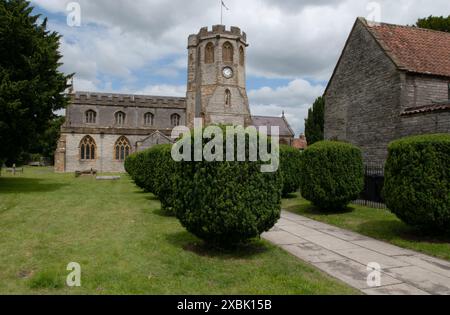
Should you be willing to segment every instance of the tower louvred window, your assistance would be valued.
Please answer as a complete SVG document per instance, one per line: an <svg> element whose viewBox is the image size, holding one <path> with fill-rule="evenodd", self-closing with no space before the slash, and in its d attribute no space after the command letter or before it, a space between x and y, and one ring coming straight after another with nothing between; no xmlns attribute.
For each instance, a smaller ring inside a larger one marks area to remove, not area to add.
<svg viewBox="0 0 450 315"><path fill-rule="evenodd" d="M233 62L233 47L231 43L229 42L225 42L223 46L223 52L222 50L223 57L223 61L226 62Z"/></svg>
<svg viewBox="0 0 450 315"><path fill-rule="evenodd" d="M211 42L207 44L205 48L205 63L210 64L210 63L214 63L214 46Z"/></svg>

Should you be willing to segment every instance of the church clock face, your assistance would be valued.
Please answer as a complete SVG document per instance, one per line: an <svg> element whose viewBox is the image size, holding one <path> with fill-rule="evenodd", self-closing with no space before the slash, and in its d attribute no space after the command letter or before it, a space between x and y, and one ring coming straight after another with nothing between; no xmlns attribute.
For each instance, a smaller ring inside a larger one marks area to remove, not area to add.
<svg viewBox="0 0 450 315"><path fill-rule="evenodd" d="M224 69L223 67L222 73L225 78L230 79L232 76L233 78L233 69L229 67L225 67Z"/></svg>

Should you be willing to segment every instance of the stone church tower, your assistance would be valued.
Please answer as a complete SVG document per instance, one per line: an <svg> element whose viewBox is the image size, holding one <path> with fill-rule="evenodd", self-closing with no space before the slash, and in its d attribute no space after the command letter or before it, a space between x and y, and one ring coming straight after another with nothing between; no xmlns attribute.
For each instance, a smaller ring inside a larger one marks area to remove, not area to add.
<svg viewBox="0 0 450 315"><path fill-rule="evenodd" d="M223 25L215 25L210 32L207 27L202 28L198 34L189 36L188 43L188 80L186 106L187 120L189 127L193 126L194 118L202 118L205 125L212 124L231 124L247 126L252 124L246 88L246 75L245 71L246 61L246 34L236 27L232 27L228 32Z"/></svg>

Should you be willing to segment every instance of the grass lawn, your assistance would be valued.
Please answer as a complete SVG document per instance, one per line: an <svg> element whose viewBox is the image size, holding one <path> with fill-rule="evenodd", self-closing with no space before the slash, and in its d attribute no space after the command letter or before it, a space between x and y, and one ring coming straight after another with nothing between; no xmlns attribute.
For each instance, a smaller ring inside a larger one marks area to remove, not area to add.
<svg viewBox="0 0 450 315"><path fill-rule="evenodd" d="M414 250L443 259L450 260L450 237L441 237L426 235L406 225L388 210L373 209L356 205L351 205L347 212L326 214L320 211L309 202L302 198L297 194L288 199L283 200L283 208L287 210L310 218L319 221L357 232L364 235L388 242L401 247Z"/></svg>
<svg viewBox="0 0 450 315"><path fill-rule="evenodd" d="M225 252L206 248L198 239L186 232L175 218L164 216L160 210L160 204L152 195L141 192L126 176L115 182L96 181L92 178L76 178L71 174L61 175L55 174L48 168L26 168L25 173L14 178L3 173L0 179L0 294L357 294L358 292L331 278L264 241L256 241L250 245L235 252ZM66 267L71 261L82 265L82 285L79 289L65 287Z"/></svg>

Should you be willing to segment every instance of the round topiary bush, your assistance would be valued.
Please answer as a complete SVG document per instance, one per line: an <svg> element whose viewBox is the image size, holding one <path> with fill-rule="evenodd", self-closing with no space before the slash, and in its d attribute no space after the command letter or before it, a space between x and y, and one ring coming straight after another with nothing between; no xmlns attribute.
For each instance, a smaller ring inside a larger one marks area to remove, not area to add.
<svg viewBox="0 0 450 315"><path fill-rule="evenodd" d="M386 164L384 194L388 208L404 222L421 229L439 231L450 232L450 134L439 134L435 135L426 135L406 138L390 143L388 159Z"/></svg>
<svg viewBox="0 0 450 315"><path fill-rule="evenodd" d="M291 193L294 193L298 191L300 186L301 168L301 160L302 154L299 150L289 146L285 145L280 145L280 170L282 175L283 181L283 186L282 193L284 198Z"/></svg>
<svg viewBox="0 0 450 315"><path fill-rule="evenodd" d="M315 205L323 210L329 211L342 210L352 201L357 199L364 187L364 176L362 155L360 149L350 144L341 142L329 141L322 141L311 146L302 154L301 173L301 193L304 198L310 201Z"/></svg>
<svg viewBox="0 0 450 315"><path fill-rule="evenodd" d="M212 244L226 247L242 243L259 236L264 232L270 230L280 218L282 180L280 172L266 173L261 173L261 164L267 164L260 161L252 162L209 162L205 161L199 162L191 162L183 161L177 163L175 186L175 193L176 199L173 205L176 216L187 230L205 241ZM192 136L192 152L194 152L194 140ZM223 126L224 139L226 139L226 130ZM246 151L248 157L248 145Z"/></svg>

